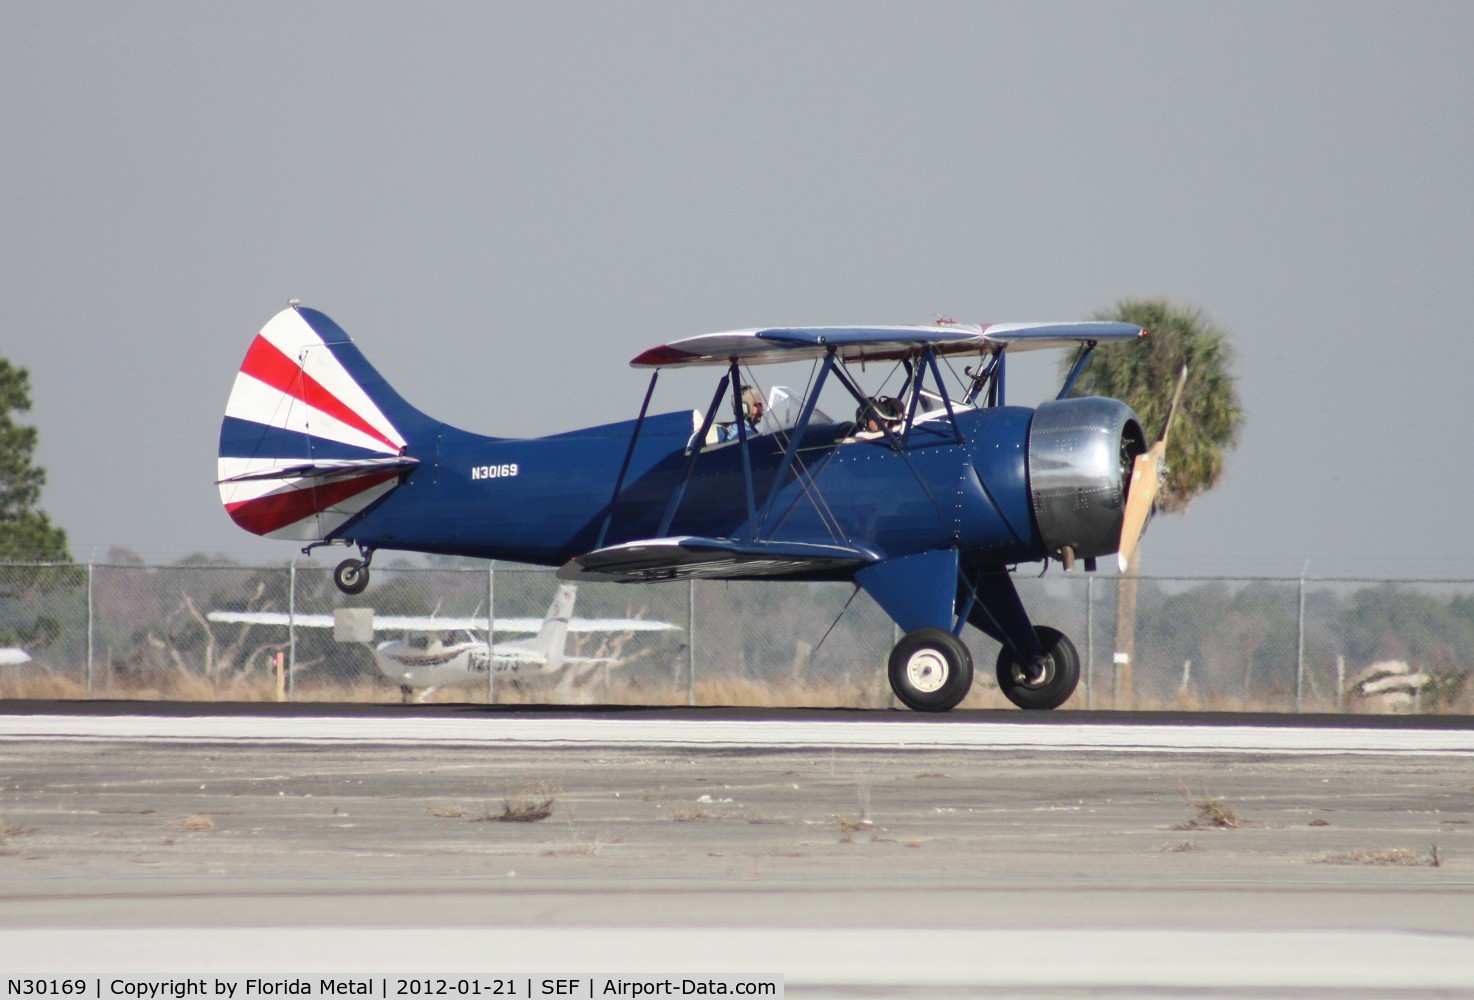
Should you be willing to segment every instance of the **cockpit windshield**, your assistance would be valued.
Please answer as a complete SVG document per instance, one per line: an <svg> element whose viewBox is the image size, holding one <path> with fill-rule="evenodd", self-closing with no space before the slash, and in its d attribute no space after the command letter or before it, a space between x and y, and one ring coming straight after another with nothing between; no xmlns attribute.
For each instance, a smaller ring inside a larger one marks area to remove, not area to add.
<svg viewBox="0 0 1474 1000"><path fill-rule="evenodd" d="M803 397L800 393L787 386L774 386L769 393L767 408L760 426L760 433L770 433L782 430L788 430L796 426L802 411ZM832 422L829 416L816 407L811 420L819 424Z"/></svg>

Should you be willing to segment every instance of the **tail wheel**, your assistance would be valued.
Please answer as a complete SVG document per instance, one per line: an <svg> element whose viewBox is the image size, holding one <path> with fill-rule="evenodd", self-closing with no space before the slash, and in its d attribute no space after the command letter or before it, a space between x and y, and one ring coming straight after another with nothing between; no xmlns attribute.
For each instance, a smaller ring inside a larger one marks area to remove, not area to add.
<svg viewBox="0 0 1474 1000"><path fill-rule="evenodd" d="M361 594L368 587L370 575L368 567L362 560L348 559L338 564L333 573L334 583L341 592L349 596Z"/></svg>
<svg viewBox="0 0 1474 1000"><path fill-rule="evenodd" d="M965 698L972 686L973 664L970 652L963 642L946 630L933 627L926 627L907 633L893 649L889 658L889 680L896 697L914 711L943 712L951 710Z"/></svg>
<svg viewBox="0 0 1474 1000"><path fill-rule="evenodd" d="M1006 647L1000 653L997 660L997 680L1003 692L1014 704L1023 709L1046 710L1058 707L1067 701L1076 688L1079 678L1079 656L1073 644L1062 632L1047 626L1035 626L1035 632L1044 648L1044 655L1036 661L1024 662Z"/></svg>

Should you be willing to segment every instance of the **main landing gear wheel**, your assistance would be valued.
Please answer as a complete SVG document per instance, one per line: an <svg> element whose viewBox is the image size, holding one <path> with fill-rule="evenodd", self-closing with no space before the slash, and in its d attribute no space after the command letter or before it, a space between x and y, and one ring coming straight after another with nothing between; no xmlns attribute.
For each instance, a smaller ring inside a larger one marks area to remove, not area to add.
<svg viewBox="0 0 1474 1000"><path fill-rule="evenodd" d="M1079 656L1073 644L1062 632L1047 626L1036 626L1035 631L1046 653L1037 662L1025 663L1006 647L1000 651L997 661L997 680L1003 692L1014 704L1023 709L1044 710L1056 708L1066 702L1076 688L1079 678Z"/></svg>
<svg viewBox="0 0 1474 1000"><path fill-rule="evenodd" d="M889 680L896 697L914 711L944 712L953 708L967 696L973 682L973 662L967 646L948 631L933 627L923 627L906 634L893 649L889 658Z"/></svg>
<svg viewBox="0 0 1474 1000"><path fill-rule="evenodd" d="M367 566L362 560L348 559L338 564L333 573L333 579L335 584L342 593L351 596L361 594L368 586L370 574Z"/></svg>

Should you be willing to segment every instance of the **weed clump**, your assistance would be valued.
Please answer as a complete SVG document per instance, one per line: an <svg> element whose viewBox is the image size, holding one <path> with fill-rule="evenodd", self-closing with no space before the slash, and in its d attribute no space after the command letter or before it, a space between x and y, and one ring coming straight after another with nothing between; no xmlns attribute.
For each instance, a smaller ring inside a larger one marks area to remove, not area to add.
<svg viewBox="0 0 1474 1000"><path fill-rule="evenodd" d="M1439 849L1435 843L1428 852L1417 852L1405 849L1390 849L1371 851L1357 851L1326 855L1311 862L1319 864L1380 866L1441 867L1442 862Z"/></svg>
<svg viewBox="0 0 1474 1000"><path fill-rule="evenodd" d="M1172 827L1173 830L1184 831L1211 829L1235 829L1250 825L1240 815L1217 799L1210 796L1204 791L1195 796L1189 789L1183 789L1183 794L1189 808L1195 812L1193 818L1182 824Z"/></svg>
<svg viewBox="0 0 1474 1000"><path fill-rule="evenodd" d="M514 792L510 792L504 797L500 811L491 807L471 808L453 805L431 805L426 807L427 814L439 818L463 819L470 822L504 822L527 823L545 820L553 814L556 805L557 787L547 782L530 782Z"/></svg>

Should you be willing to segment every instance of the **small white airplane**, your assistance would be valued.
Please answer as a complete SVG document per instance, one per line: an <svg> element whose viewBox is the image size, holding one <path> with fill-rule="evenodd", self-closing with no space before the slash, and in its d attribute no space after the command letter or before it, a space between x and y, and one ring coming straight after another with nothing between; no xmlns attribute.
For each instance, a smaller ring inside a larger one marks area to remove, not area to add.
<svg viewBox="0 0 1474 1000"><path fill-rule="evenodd" d="M378 643L372 650L377 668L391 681L398 684L406 699L418 688L420 701L443 687L469 687L486 684L489 671L498 677L521 678L552 675L567 668L581 669L620 664L621 658L572 656L566 653L567 634L611 634L677 630L677 624L634 618L610 619L573 619L576 585L562 584L544 618L497 618L494 622L496 633L537 633L530 638L496 643L490 649L485 637L489 624L486 617L451 618L436 616L373 615L373 631L403 631L404 637ZM221 623L287 625L290 617L282 612L212 611L206 618ZM335 616L326 614L300 614L291 619L299 627L334 628Z"/></svg>
<svg viewBox="0 0 1474 1000"><path fill-rule="evenodd" d="M0 648L0 666L17 665L28 662L32 659L26 651L20 648L12 647Z"/></svg>

